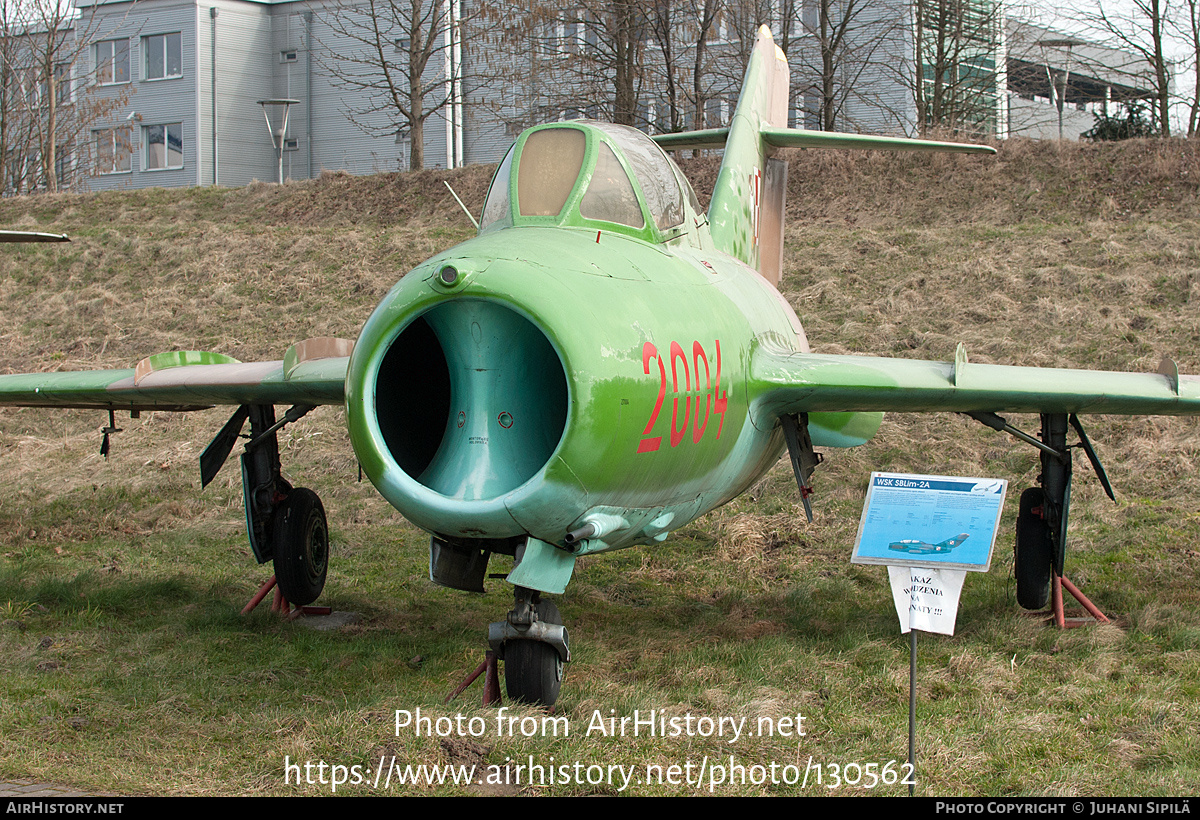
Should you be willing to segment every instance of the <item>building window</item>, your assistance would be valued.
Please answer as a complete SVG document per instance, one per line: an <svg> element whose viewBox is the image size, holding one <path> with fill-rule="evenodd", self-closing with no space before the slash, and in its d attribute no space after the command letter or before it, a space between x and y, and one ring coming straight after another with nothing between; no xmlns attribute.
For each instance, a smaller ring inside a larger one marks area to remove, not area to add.
<svg viewBox="0 0 1200 820"><path fill-rule="evenodd" d="M37 110L41 108L42 102L45 98L45 84L38 68L34 67L28 67L23 70L20 85L24 100L24 105L30 110Z"/></svg>
<svg viewBox="0 0 1200 820"><path fill-rule="evenodd" d="M280 63L294 63L298 61L298 52L295 50L285 50L280 52Z"/></svg>
<svg viewBox="0 0 1200 820"><path fill-rule="evenodd" d="M55 172L58 189L63 190L70 186L74 169L72 144L68 143L56 146L55 159Z"/></svg>
<svg viewBox="0 0 1200 820"><path fill-rule="evenodd" d="M182 76L181 47L181 33L146 36L142 39L143 51L145 55L145 68L144 79L151 80L178 77Z"/></svg>
<svg viewBox="0 0 1200 820"><path fill-rule="evenodd" d="M96 43L96 60L97 82L102 85L129 83L130 79L130 66L129 43L128 37L123 39L103 41Z"/></svg>
<svg viewBox="0 0 1200 820"><path fill-rule="evenodd" d="M131 171L132 142L132 130L128 125L119 127L93 131L96 159L95 174L110 174L127 173Z"/></svg>
<svg viewBox="0 0 1200 820"><path fill-rule="evenodd" d="M73 79L70 65L60 63L55 65L54 72L55 76L56 104L60 106L70 104L73 100Z"/></svg>
<svg viewBox="0 0 1200 820"><path fill-rule="evenodd" d="M181 122L171 124L147 126L143 128L143 139L145 146L145 170L183 168L183 139Z"/></svg>

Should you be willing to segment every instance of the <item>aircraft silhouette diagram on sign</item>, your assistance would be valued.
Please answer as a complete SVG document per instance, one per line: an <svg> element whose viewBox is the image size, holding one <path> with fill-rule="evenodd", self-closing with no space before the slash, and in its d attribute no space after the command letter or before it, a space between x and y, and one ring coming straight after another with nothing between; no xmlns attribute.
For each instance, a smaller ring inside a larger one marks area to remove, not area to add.
<svg viewBox="0 0 1200 820"><path fill-rule="evenodd" d="M513 556L514 608L489 628L489 641L503 657L509 696L543 704L554 703L569 654L568 634L549 595L563 593L578 557L665 540L670 533L741 494L789 451L805 503L818 457L813 447L852 447L872 438L885 412L961 412L1041 447L1042 479L1022 497L1016 560L1019 602L1034 609L1045 604L1053 571L1061 573L1072 471L1067 429L1072 428L1108 488L1077 413L1200 414L1200 386L1168 361L1154 374L1111 373L970 364L961 346L953 363L812 353L796 314L779 292L787 165L772 155L783 146L995 153L989 147L786 129L787 62L765 28L760 31L730 127L650 138L630 128L589 121L539 125L522 133L494 174L477 235L404 274L366 322L356 342L318 338L292 345L280 361L241 363L217 353L171 352L148 357L129 370L0 375L0 404L133 411L237 407L201 458L202 484L211 481L250 422L241 462L249 542L258 561L272 560L282 592L296 605L313 601L323 588L329 556L326 517L318 496L283 479L276 432L320 404L344 405L354 453L375 488L405 517L431 534L431 580L456 589L481 591L491 554ZM723 159L709 209L703 213L688 182L663 150L723 147ZM1040 413L1040 439L1011 428L1000 412ZM291 407L277 419L275 405Z"/></svg>
<svg viewBox="0 0 1200 820"><path fill-rule="evenodd" d="M926 542L916 539L905 539L890 543L888 547L889 550L917 555L940 554L949 553L969 538L969 533L962 533L958 535L936 544Z"/></svg>

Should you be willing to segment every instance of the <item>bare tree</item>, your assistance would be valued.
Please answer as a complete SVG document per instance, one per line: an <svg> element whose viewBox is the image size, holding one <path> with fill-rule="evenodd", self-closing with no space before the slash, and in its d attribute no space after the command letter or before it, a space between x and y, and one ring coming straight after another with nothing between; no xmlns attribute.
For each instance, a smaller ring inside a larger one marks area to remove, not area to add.
<svg viewBox="0 0 1200 820"><path fill-rule="evenodd" d="M794 12L789 28L798 32L789 39L796 41L788 53L794 67L793 89L805 113L822 130L858 130L865 125L878 126L907 118L898 110L903 107L894 97L883 92L885 86L896 86L894 70L888 65L903 48L903 37L906 31L902 18L892 13L894 4L865 0L810 0Z"/></svg>
<svg viewBox="0 0 1200 820"><path fill-rule="evenodd" d="M335 86L346 90L346 114L352 123L371 136L404 135L410 140L409 163L412 169L424 168L424 131L426 122L462 98L462 30L486 12L486 3L472 3L465 17L460 0L347 0L319 16L331 32L316 58Z"/></svg>
<svg viewBox="0 0 1200 820"><path fill-rule="evenodd" d="M681 94L679 86L681 78L680 63L683 58L678 37L679 17L674 12L677 5L669 0L654 0L649 11L649 22L661 59L661 74L667 98L668 120L665 128L660 121L658 130L674 132L682 130Z"/></svg>
<svg viewBox="0 0 1200 820"><path fill-rule="evenodd" d="M1003 24L1003 9L999 0L915 0L914 61L911 78L919 130L924 133L937 127L985 134L995 130L994 118L1001 90L997 76L998 50Z"/></svg>
<svg viewBox="0 0 1200 820"><path fill-rule="evenodd" d="M691 102L693 107L693 115L692 128L699 129L716 124L705 122L706 104L714 95L706 76L709 72L710 63L708 43L717 25L718 20L724 9L724 2L720 0L700 0L691 4L692 12L691 18L694 23Z"/></svg>
<svg viewBox="0 0 1200 820"><path fill-rule="evenodd" d="M1185 0L1185 19L1181 28L1187 43L1193 78L1192 96L1188 101L1188 115L1187 134L1189 138L1197 135L1200 130L1200 0Z"/></svg>
<svg viewBox="0 0 1200 820"><path fill-rule="evenodd" d="M40 109L41 116L30 117L36 125L37 146L41 162L41 176L47 191L55 191L58 187L58 157L60 133L60 104L71 97L70 75L72 68L87 47L89 41L77 37L73 26L74 10L72 5L61 0L30 0L26 8L33 25L27 36L30 61L30 87L26 91L26 99L31 109Z"/></svg>
<svg viewBox="0 0 1200 820"><path fill-rule="evenodd" d="M1167 52L1172 26L1172 9L1168 0L1131 0L1119 3L1108 0L1096 0L1093 4L1080 12L1077 19L1090 29L1088 36L1136 55L1142 63L1132 71L1139 81L1149 80L1152 90L1154 123L1159 134L1165 138L1171 135L1170 108L1172 100L1173 66Z"/></svg>
<svg viewBox="0 0 1200 820"><path fill-rule="evenodd" d="M562 16L562 22L583 37L583 46L564 65L571 85L575 87L589 86L597 92L592 98L593 102L603 99L613 122L631 126L637 124L645 71L645 47L652 31L646 6L636 0L588 0Z"/></svg>
<svg viewBox="0 0 1200 820"><path fill-rule="evenodd" d="M519 76L520 82L512 82L507 107L499 114L514 127L578 116L601 118L624 124L644 126L643 91L646 84L646 47L654 38L649 6L637 0L580 0L564 8L547 0L511 0L497 6L495 44L509 71Z"/></svg>
<svg viewBox="0 0 1200 820"><path fill-rule="evenodd" d="M649 12L650 25L661 63L653 66L647 59L647 69L654 82L665 90L668 114L666 124L660 114L655 126L661 131L679 131L686 127L698 129L705 127L706 103L716 95L712 76L714 55L710 45L716 34L718 21L724 9L726 0L689 0L683 3L656 0Z"/></svg>
<svg viewBox="0 0 1200 820"><path fill-rule="evenodd" d="M909 0L728 0L726 26L734 59L729 61L728 72L741 72L762 24L771 28L776 44L787 57L790 67L789 112L804 119L799 124L814 128L850 131L890 129L912 123L910 84L899 77L911 32Z"/></svg>
<svg viewBox="0 0 1200 820"><path fill-rule="evenodd" d="M20 87L18 79L23 61L15 18L16 14L16 0L0 0L0 191L13 190L9 176L13 167L11 148L19 125L18 114Z"/></svg>
<svg viewBox="0 0 1200 820"><path fill-rule="evenodd" d="M93 95L85 74L86 55L99 26L93 10L80 15L66 0L0 0L0 190L19 194L37 190L55 191L69 186L88 169L89 147L85 141L90 126L110 113L125 98L120 94L101 98Z"/></svg>

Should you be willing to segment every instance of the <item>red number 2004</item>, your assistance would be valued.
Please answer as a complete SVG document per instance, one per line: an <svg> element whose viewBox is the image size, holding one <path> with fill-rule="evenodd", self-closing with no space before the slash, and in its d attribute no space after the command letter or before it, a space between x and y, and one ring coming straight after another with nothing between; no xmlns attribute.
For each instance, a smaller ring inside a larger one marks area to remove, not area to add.
<svg viewBox="0 0 1200 820"><path fill-rule="evenodd" d="M665 360L653 343L646 342L643 347L643 369L645 375L651 375L651 362L657 360L660 382L658 396L638 447L637 453L653 452L660 448L663 436L650 436L666 399L668 363L671 371L672 415L670 434L670 446L675 447L682 443L690 424L693 443L699 443L705 434L712 414L720 415L716 436L720 438L727 406L727 392L721 389L721 349L719 340L715 340L715 372L711 371L708 357L699 341L693 341L690 361L687 354L678 342L671 342L669 357ZM700 373L703 366L705 384L701 388ZM681 396L683 406L681 422L680 411ZM701 419L701 405L705 411ZM682 370L682 391L680 380Z"/></svg>

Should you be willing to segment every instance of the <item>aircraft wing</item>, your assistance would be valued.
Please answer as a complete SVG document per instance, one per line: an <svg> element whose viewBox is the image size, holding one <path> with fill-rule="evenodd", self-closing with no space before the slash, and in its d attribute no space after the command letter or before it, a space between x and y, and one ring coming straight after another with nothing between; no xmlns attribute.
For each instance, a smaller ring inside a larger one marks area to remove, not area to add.
<svg viewBox="0 0 1200 820"><path fill-rule="evenodd" d="M855 411L926 412L1002 412L1062 414L1200 415L1200 377L1181 375L1171 360L1164 360L1157 373L1128 373L978 364L970 364L960 344L954 363L847 355L810 354L761 348L755 355L753 369L756 420L789 413Z"/></svg>
<svg viewBox="0 0 1200 820"><path fill-rule="evenodd" d="M10 243L33 242L37 243L52 242L66 242L70 241L68 236L64 234L57 234L42 232L14 231L8 230L0 230L0 243Z"/></svg>
<svg viewBox="0 0 1200 820"><path fill-rule="evenodd" d="M0 406L88 408L119 410L196 410L218 405L264 404L341 404L344 400L344 385L352 341L318 337L291 346L282 360L246 364L219 353L180 351L150 356L129 369L0 375Z"/></svg>

